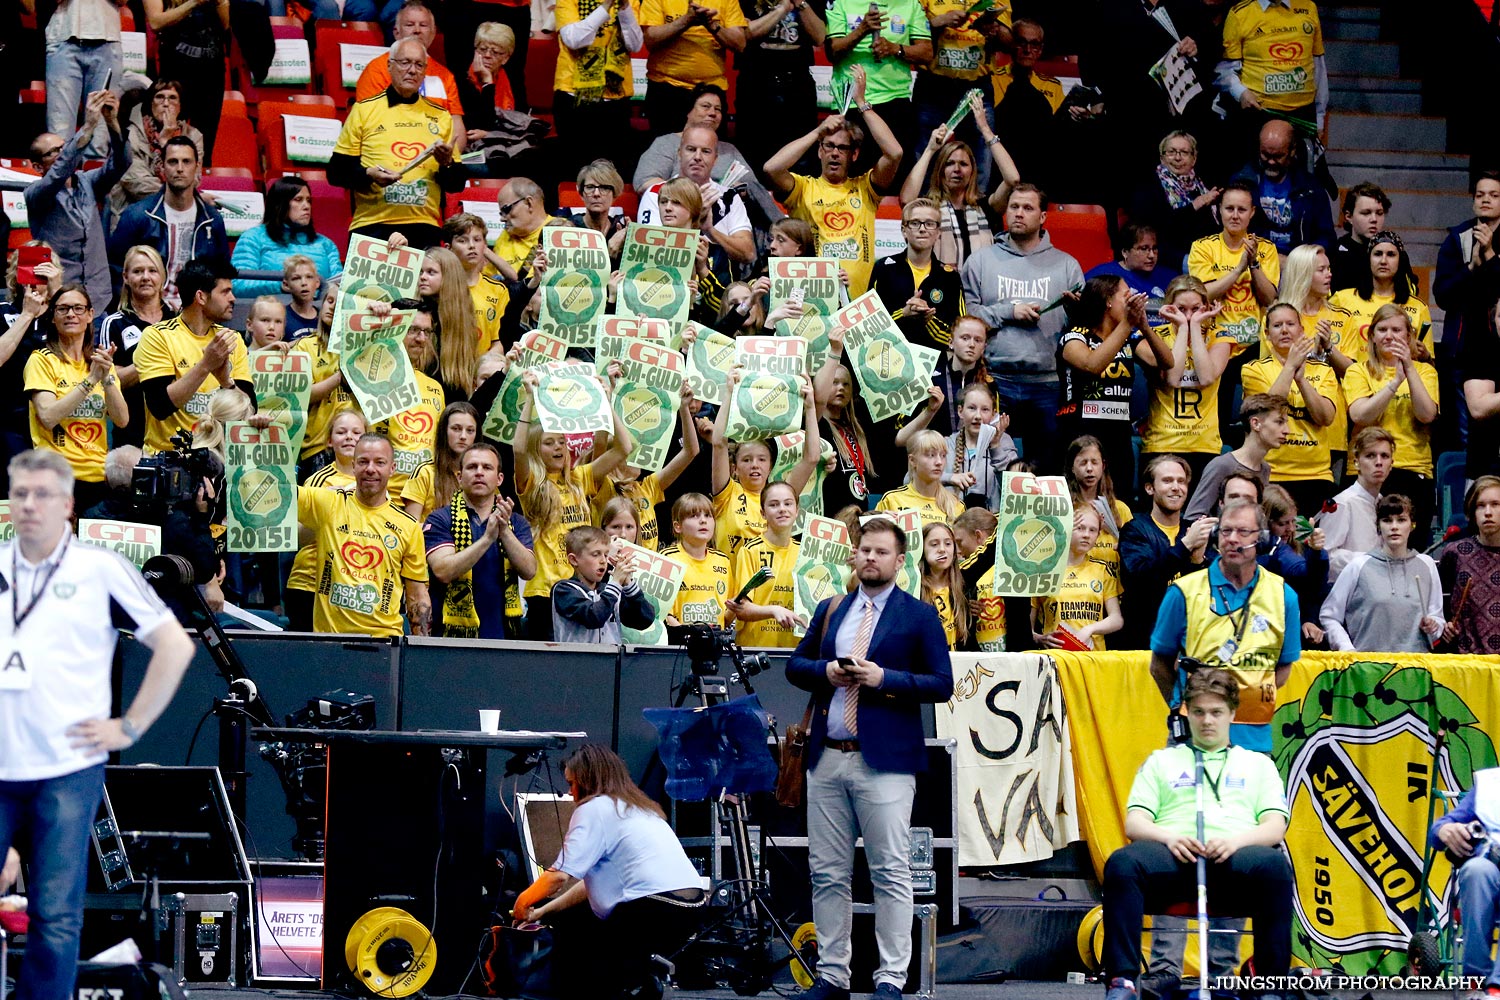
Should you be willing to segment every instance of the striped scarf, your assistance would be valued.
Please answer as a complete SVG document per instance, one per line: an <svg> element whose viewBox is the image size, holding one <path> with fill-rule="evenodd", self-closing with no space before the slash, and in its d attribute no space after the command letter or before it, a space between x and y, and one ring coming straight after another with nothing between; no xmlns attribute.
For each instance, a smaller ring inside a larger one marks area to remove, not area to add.
<svg viewBox="0 0 1500 1000"><path fill-rule="evenodd" d="M445 636L455 638L474 638L478 636L480 620L473 600L472 569L448 582L444 595L442 618ZM455 550L460 552L473 544L473 532L466 499L462 490L455 490L449 505Z"/></svg>

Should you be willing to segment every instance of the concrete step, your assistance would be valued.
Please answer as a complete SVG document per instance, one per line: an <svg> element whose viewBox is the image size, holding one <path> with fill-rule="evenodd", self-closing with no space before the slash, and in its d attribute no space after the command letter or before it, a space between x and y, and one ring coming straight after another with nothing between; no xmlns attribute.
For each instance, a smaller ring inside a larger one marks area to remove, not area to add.
<svg viewBox="0 0 1500 1000"><path fill-rule="evenodd" d="M1388 190L1401 190L1446 193L1462 193L1467 191L1468 175L1464 169L1451 169L1386 168L1376 154L1364 159L1350 159L1334 165L1330 154L1331 170L1343 188L1363 180L1372 180Z"/></svg>
<svg viewBox="0 0 1500 1000"><path fill-rule="evenodd" d="M1327 42L1368 42L1379 41L1382 36L1382 29L1380 23L1360 20L1355 21L1331 20L1325 18L1322 22L1323 36Z"/></svg>
<svg viewBox="0 0 1500 1000"><path fill-rule="evenodd" d="M1398 76L1400 68L1399 47L1396 43L1374 42L1360 42L1327 46L1326 61L1329 73L1360 73L1377 76Z"/></svg>
<svg viewBox="0 0 1500 1000"><path fill-rule="evenodd" d="M1327 155L1330 166L1336 169L1341 167L1366 168L1393 172L1400 169L1421 170L1458 170L1467 172L1469 159L1466 155L1430 150L1391 149L1355 143L1334 144L1328 151ZM1334 123L1347 116L1334 116ZM1403 188L1419 186L1403 184Z"/></svg>
<svg viewBox="0 0 1500 1000"><path fill-rule="evenodd" d="M1410 228L1426 229L1451 226L1469 215L1472 210L1472 199L1464 190L1442 192L1393 190L1386 187L1387 194L1392 198L1392 207L1387 216L1387 224L1401 233Z"/></svg>
<svg viewBox="0 0 1500 1000"><path fill-rule="evenodd" d="M1330 109L1334 112L1347 112L1381 114L1421 115L1423 108L1422 94L1417 93L1335 88L1330 87Z"/></svg>
<svg viewBox="0 0 1500 1000"><path fill-rule="evenodd" d="M1346 114L1333 115L1330 121L1329 147L1335 149L1446 150L1446 121L1442 118L1406 115Z"/></svg>
<svg viewBox="0 0 1500 1000"><path fill-rule="evenodd" d="M1381 23L1382 15L1381 8L1377 6L1366 7L1352 6L1330 6L1319 8L1320 20L1325 29L1331 23Z"/></svg>
<svg viewBox="0 0 1500 1000"><path fill-rule="evenodd" d="M1346 73L1338 73L1329 70L1330 90L1340 89L1402 93L1421 93L1421 81L1392 76L1374 75L1362 72Z"/></svg>

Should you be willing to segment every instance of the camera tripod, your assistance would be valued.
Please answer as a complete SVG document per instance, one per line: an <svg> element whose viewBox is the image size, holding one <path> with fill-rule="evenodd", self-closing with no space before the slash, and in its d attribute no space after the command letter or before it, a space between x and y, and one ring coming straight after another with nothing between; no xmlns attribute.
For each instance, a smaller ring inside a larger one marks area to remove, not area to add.
<svg viewBox="0 0 1500 1000"><path fill-rule="evenodd" d="M709 906L715 915L665 960L670 964L689 951L702 951L704 973L727 983L738 996L753 996L770 988L774 974L782 967L796 961L810 978L816 978L811 963L794 944L786 925L771 907L769 888L757 871L751 848L747 803L742 795L722 794L710 803L714 880ZM729 701L729 684L736 680L750 696L754 694L749 672L736 654L737 672L728 677L719 675L717 661L693 661L691 677L680 688L674 707L681 708L694 695L704 709ZM727 825L733 864L733 878L720 878L718 833ZM788 952L780 959L772 959L772 946L778 938Z"/></svg>

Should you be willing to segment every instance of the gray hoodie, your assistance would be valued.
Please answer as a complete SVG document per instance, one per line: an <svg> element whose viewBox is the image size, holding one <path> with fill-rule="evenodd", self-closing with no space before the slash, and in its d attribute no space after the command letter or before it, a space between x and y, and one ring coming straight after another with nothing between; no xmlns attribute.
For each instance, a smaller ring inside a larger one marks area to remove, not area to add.
<svg viewBox="0 0 1500 1000"><path fill-rule="evenodd" d="M1320 619L1332 649L1372 652L1431 652L1431 641L1444 629L1442 585L1435 562L1424 553L1413 553L1401 559L1392 558L1382 549L1356 555L1339 575L1321 609ZM1435 630L1424 636L1419 623L1424 616L1434 619Z"/></svg>
<svg viewBox="0 0 1500 1000"><path fill-rule="evenodd" d="M1013 318L1016 303L1031 303L1042 309L1084 281L1081 267L1071 255L1054 247L1044 229L1037 245L1028 253L1017 248L1008 233L1001 236L993 245L970 256L962 269L962 282L967 312L982 319L991 329L985 352L985 362L991 374L1021 382L1041 383L1057 381L1056 356L1058 341L1067 321L1065 309L1060 306L1042 315L1036 324L1016 324Z"/></svg>

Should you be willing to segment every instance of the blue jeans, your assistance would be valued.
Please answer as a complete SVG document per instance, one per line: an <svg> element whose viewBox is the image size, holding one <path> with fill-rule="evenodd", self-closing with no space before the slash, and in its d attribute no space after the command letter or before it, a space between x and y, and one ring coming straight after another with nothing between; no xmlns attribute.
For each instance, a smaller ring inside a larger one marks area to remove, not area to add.
<svg viewBox="0 0 1500 1000"><path fill-rule="evenodd" d="M1491 945L1497 920L1497 907L1500 903L1500 869L1486 857L1476 856L1465 861L1458 871L1459 894L1464 940L1462 960L1464 974L1468 976L1483 976L1486 984L1500 983L1500 961L1491 960Z"/></svg>
<svg viewBox="0 0 1500 1000"><path fill-rule="evenodd" d="M0 782L0 859L19 836L26 848L22 853L29 862L30 927L25 962L15 994L16 1000L70 1000L74 990L88 866L90 859L90 830L102 797L104 766L98 765L65 775L37 781Z"/></svg>
<svg viewBox="0 0 1500 1000"><path fill-rule="evenodd" d="M1060 396L1060 383L1056 380L1045 382L1021 382L999 375L994 375L994 388L1006 405L1011 420L1009 432L1018 443L1022 456L1037 465L1041 474L1061 474L1067 442L1058 440L1057 410Z"/></svg>
<svg viewBox="0 0 1500 1000"><path fill-rule="evenodd" d="M72 40L48 45L46 51L47 99L47 129L65 140L70 139L78 128L81 108L88 94L104 87L106 78L112 74L111 89L119 90L122 85L123 66L120 42L81 44ZM85 151L90 157L102 158L108 155L109 145L107 126L101 122Z"/></svg>

